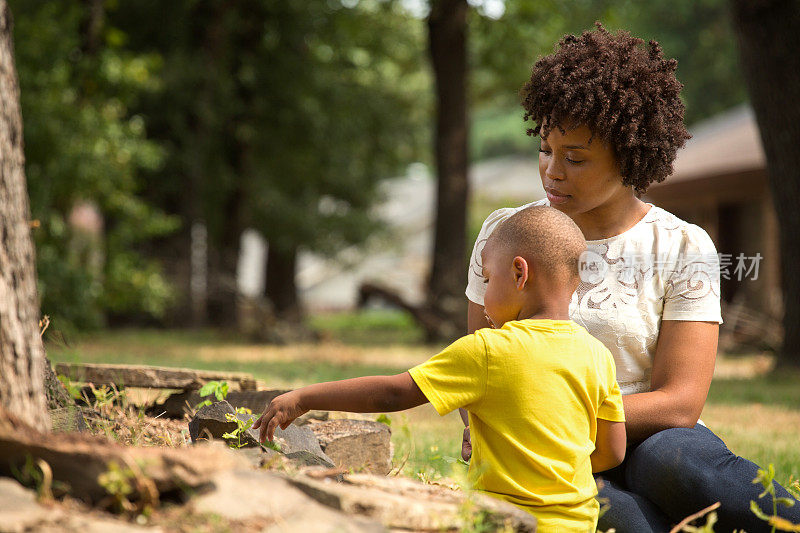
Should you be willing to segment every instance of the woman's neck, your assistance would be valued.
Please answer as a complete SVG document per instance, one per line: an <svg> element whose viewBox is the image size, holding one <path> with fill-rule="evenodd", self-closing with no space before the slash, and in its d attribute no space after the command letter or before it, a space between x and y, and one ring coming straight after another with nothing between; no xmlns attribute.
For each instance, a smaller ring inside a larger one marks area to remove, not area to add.
<svg viewBox="0 0 800 533"><path fill-rule="evenodd" d="M618 235L628 230L641 220L649 210L649 206L637 198L631 193L603 204L589 211L572 216L574 221L582 231L587 241L603 239Z"/></svg>

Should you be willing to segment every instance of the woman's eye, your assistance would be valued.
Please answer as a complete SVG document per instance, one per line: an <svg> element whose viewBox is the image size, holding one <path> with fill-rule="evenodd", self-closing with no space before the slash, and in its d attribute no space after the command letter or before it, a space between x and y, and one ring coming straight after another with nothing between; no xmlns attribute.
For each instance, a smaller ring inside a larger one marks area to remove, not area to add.
<svg viewBox="0 0 800 533"><path fill-rule="evenodd" d="M566 158L566 160L570 163L575 164L579 164L585 162L582 160L575 160L570 158Z"/></svg>
<svg viewBox="0 0 800 533"><path fill-rule="evenodd" d="M549 150L544 149L540 148L539 151L539 153L544 153L542 154L550 155L551 151Z"/></svg>

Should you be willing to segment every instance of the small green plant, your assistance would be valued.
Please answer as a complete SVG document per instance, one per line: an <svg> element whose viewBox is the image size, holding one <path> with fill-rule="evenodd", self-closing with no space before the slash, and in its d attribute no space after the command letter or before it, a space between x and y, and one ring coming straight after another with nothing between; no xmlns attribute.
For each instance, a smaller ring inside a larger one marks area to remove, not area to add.
<svg viewBox="0 0 800 533"><path fill-rule="evenodd" d="M774 483L775 473L774 465L770 463L767 469L759 469L756 478L751 482L755 484L759 483L764 487L764 491L758 496L759 500L769 494L772 500L772 515L768 515L762 511L756 501L751 500L750 505L751 511L758 517L772 526L771 531L773 533L777 530L793 532L800 532L800 524L795 524L778 516L778 504L782 505L786 507L792 507L796 502L791 498L776 496Z"/></svg>
<svg viewBox="0 0 800 533"><path fill-rule="evenodd" d="M75 400L81 400L81 387L67 377L63 375L59 374L57 378L64 386L70 396Z"/></svg>
<svg viewBox="0 0 800 533"><path fill-rule="evenodd" d="M135 509L129 498L134 492L134 484L136 476L132 469L128 467L123 468L118 463L111 461L108 470L98 476L98 482L106 491L110 499L110 503L117 512L130 512Z"/></svg>
<svg viewBox="0 0 800 533"><path fill-rule="evenodd" d="M376 421L385 425L390 426L391 426L391 420L389 416L385 414L380 414L376 419Z"/></svg>
<svg viewBox="0 0 800 533"><path fill-rule="evenodd" d="M229 447L238 449L246 445L242 441L242 437L245 432L252 427L254 420L251 416L244 420L240 419L236 414L226 413L225 418L230 422L234 422L238 425L233 431L222 434L222 438L228 440ZM236 413L247 414L244 408L238 408Z"/></svg>
<svg viewBox="0 0 800 533"><path fill-rule="evenodd" d="M204 397L213 395L217 401L221 401L225 399L228 393L229 385L226 381L209 381L200 388L199 393L200 397ZM207 405L211 405L213 402L207 398L195 406L195 411Z"/></svg>
<svg viewBox="0 0 800 533"><path fill-rule="evenodd" d="M31 454L27 454L25 462L20 469L13 462L9 465L13 476L24 486L35 489L38 497L40 501L49 501L53 499L53 476L52 471L48 463L41 458L34 460ZM55 482L56 488L62 489L66 488L63 483Z"/></svg>

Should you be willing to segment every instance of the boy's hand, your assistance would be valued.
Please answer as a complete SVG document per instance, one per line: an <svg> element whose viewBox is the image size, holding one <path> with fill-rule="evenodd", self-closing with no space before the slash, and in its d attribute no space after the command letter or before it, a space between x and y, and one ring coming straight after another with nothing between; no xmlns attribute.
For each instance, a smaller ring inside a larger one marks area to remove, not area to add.
<svg viewBox="0 0 800 533"><path fill-rule="evenodd" d="M273 399L266 408L264 413L258 418L252 427L255 429L260 429L259 436L259 441L263 443L268 438L271 443L273 440L275 431L278 426L282 429L286 429L294 420L308 411L301 406L299 400L299 395L296 390L280 395Z"/></svg>
<svg viewBox="0 0 800 533"><path fill-rule="evenodd" d="M470 436L470 430L469 426L466 426L463 433L462 441L462 445L461 456L464 461L469 461L471 457L472 451L471 441Z"/></svg>

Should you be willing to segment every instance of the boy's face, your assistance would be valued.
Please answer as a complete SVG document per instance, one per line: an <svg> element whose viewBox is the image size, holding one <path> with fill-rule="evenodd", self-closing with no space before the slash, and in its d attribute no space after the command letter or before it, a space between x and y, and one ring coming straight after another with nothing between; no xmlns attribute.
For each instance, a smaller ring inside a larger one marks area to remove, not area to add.
<svg viewBox="0 0 800 533"><path fill-rule="evenodd" d="M495 328L499 328L509 321L518 319L522 306L522 294L518 285L519 281L518 273L515 267L515 257L500 245L490 240L483 249L482 254L483 274L486 291L484 298L484 307L486 316L491 326Z"/></svg>

